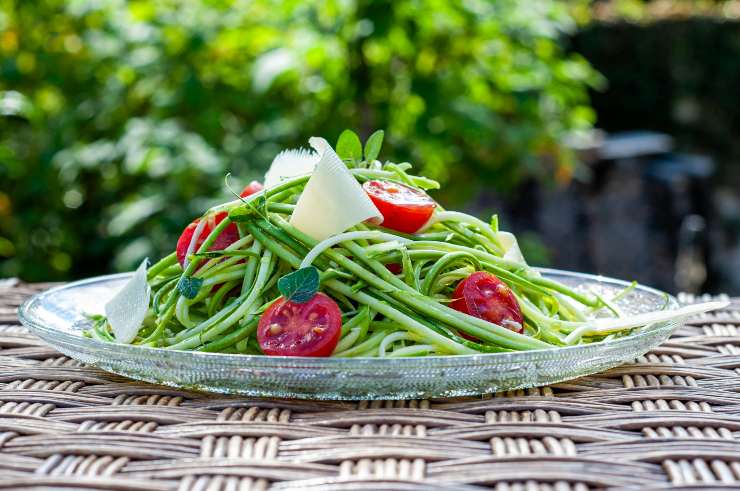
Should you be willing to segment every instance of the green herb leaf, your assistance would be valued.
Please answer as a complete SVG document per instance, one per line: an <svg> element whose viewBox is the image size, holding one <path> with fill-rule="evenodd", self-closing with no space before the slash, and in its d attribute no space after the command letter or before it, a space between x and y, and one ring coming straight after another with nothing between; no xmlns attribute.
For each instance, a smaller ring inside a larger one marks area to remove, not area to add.
<svg viewBox="0 0 740 491"><path fill-rule="evenodd" d="M371 162L375 160L378 156L383 143L384 135L384 130L378 130L370 135L365 144L364 151L365 159L367 162Z"/></svg>
<svg viewBox="0 0 740 491"><path fill-rule="evenodd" d="M185 298L192 299L196 297L204 281L202 278L198 278L192 277L184 276L177 282L177 289Z"/></svg>
<svg viewBox="0 0 740 491"><path fill-rule="evenodd" d="M336 146L336 152L340 158L345 160L360 161L362 158L362 144L357 134L350 130L344 130L339 137Z"/></svg>
<svg viewBox="0 0 740 491"><path fill-rule="evenodd" d="M315 267L311 266L294 271L282 277L278 280L277 287L285 299L297 303L304 303L310 300L315 295L318 290L319 284L319 272Z"/></svg>

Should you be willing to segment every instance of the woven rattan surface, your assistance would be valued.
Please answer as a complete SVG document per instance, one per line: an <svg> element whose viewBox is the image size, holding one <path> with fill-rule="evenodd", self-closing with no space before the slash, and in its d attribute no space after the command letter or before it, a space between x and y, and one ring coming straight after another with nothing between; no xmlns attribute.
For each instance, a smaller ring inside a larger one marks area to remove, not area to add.
<svg viewBox="0 0 740 491"><path fill-rule="evenodd" d="M598 375L543 388L479 398L382 402L318 402L229 397L187 392L136 382L86 367L56 352L19 325L15 309L26 297L45 286L0 281L0 489L220 490L310 489L415 490L438 489L560 490L617 489L740 489L740 300L725 311L693 319L664 345L632 363Z"/></svg>

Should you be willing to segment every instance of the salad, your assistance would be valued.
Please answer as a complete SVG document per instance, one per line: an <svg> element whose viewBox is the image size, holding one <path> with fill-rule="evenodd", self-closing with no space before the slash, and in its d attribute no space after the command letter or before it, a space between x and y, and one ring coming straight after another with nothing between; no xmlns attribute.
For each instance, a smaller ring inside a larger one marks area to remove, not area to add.
<svg viewBox="0 0 740 491"><path fill-rule="evenodd" d="M411 164L377 160L384 134L376 131L363 146L355 133L345 131L334 149L322 138L310 138L311 150L290 150L279 153L262 183L253 181L232 201L214 207L185 227L173 252L148 268L145 260L118 294L105 305L105 315L95 316L85 335L103 341L167 349L274 356L341 357L407 357L487 353L542 349L602 341L628 334L635 328L677 316L676 311L625 316L616 304L634 285L608 299L594 291L579 291L546 278L526 263L512 234L499 230L496 215L488 222L464 213L444 210L429 194L440 185L427 177L413 174Z"/></svg>

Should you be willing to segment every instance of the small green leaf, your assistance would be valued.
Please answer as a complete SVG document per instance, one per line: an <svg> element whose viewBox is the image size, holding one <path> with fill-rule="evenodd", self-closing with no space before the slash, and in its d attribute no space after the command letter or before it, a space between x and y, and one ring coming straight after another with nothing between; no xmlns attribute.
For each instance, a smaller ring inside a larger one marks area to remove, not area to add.
<svg viewBox="0 0 740 491"><path fill-rule="evenodd" d="M204 281L202 278L198 278L192 277L184 276L177 282L177 289L185 298L192 299L196 297Z"/></svg>
<svg viewBox="0 0 740 491"><path fill-rule="evenodd" d="M339 137L336 146L336 153L344 160L360 161L362 158L362 145L357 134L350 130L344 130Z"/></svg>
<svg viewBox="0 0 740 491"><path fill-rule="evenodd" d="M318 290L319 284L319 272L315 267L311 266L294 271L282 277L278 280L277 287L285 299L297 303L304 303L310 300L315 295Z"/></svg>
<svg viewBox="0 0 740 491"><path fill-rule="evenodd" d="M384 130L378 130L373 133L370 136L366 141L364 151L365 159L367 162L371 162L375 160L378 156L380 152L382 145L384 137Z"/></svg>
<svg viewBox="0 0 740 491"><path fill-rule="evenodd" d="M493 216L492 214L490 225L492 229L494 232L498 232L499 230L498 214L495 214Z"/></svg>

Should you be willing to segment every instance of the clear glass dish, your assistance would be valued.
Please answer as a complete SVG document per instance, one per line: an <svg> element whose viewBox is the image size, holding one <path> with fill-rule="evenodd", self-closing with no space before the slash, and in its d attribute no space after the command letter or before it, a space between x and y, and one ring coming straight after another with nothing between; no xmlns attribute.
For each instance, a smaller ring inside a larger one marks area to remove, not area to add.
<svg viewBox="0 0 740 491"><path fill-rule="evenodd" d="M84 313L102 313L104 304L130 277L130 273L91 278L50 289L31 298L19 308L19 319L33 332L64 354L107 371L144 381L189 389L254 396L335 400L396 399L466 396L551 384L602 371L634 359L664 341L682 322L678 321L658 323L613 341L555 349L474 355L423 357L401 359L359 358L355 359L278 357L176 351L101 342L81 336L88 324ZM541 269L543 275L583 290L594 289L604 294L614 293L628 286L626 282L609 278L562 271ZM650 288L639 286L617 304L627 313L638 313L657 309L665 306L666 294ZM674 298L668 296L668 308L675 309L679 305Z"/></svg>

